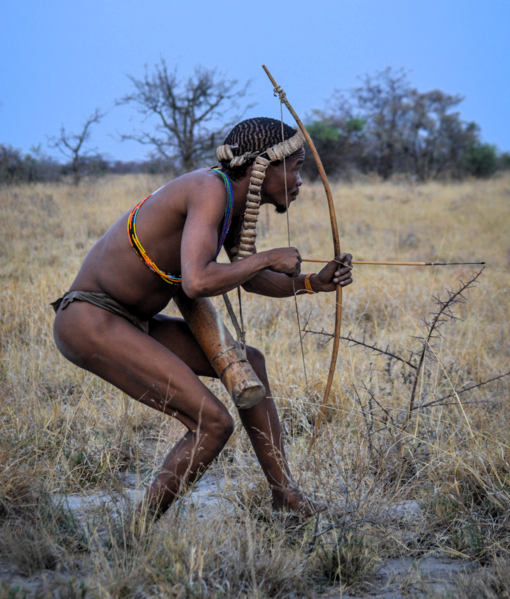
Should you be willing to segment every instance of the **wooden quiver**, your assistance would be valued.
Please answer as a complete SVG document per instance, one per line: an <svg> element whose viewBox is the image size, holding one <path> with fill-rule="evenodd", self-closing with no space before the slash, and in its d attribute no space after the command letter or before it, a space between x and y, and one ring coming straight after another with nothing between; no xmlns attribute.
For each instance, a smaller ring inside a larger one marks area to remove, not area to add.
<svg viewBox="0 0 510 599"><path fill-rule="evenodd" d="M240 349L208 298L190 299L181 290L174 298L179 309L184 319L218 376L230 395L234 404L240 409L248 409L258 404L266 396L266 389L253 370L250 363L244 357Z"/></svg>

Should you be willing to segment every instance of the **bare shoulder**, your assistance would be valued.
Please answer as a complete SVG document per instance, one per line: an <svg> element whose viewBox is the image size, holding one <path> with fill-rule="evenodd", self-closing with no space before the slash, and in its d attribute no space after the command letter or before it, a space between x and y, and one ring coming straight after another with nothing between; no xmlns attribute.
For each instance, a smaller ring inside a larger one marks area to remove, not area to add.
<svg viewBox="0 0 510 599"><path fill-rule="evenodd" d="M165 196L168 198L178 196L184 200L188 208L199 207L203 210L225 209L226 193L225 186L220 175L208 169L201 169L180 176L162 187L157 193Z"/></svg>
<svg viewBox="0 0 510 599"><path fill-rule="evenodd" d="M188 194L193 195L197 193L207 193L215 195L225 195L225 187L221 177L219 174L209 169L200 169L182 175L171 181L158 190L158 193L171 193L177 191L182 192L183 191Z"/></svg>

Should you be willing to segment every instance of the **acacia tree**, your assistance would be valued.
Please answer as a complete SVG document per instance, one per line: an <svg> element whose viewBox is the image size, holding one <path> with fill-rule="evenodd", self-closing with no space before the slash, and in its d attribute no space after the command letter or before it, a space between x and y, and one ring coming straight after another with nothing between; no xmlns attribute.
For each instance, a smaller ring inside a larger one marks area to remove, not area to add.
<svg viewBox="0 0 510 599"><path fill-rule="evenodd" d="M480 128L474 123L462 121L460 113L454 110L463 100L462 96L449 94L437 89L423 93L411 87L402 71L395 75L389 68L373 77L365 77L363 86L353 91L357 109L362 111L367 122L365 154L370 165L386 180L396 171L411 173L421 180L447 175L459 178L465 175L466 167L465 159L468 148L478 139Z"/></svg>
<svg viewBox="0 0 510 599"><path fill-rule="evenodd" d="M404 71L389 68L372 76L367 75L361 79L361 84L346 94L337 92L324 111L314 111L311 135L315 133L321 143L320 135L327 125L328 133L327 147L323 142L324 149L330 154L330 173L344 174L349 166L364 172L377 172L383 179L388 179L395 173L408 173L420 180L445 176L459 178L469 173L477 174L469 158L471 148L479 148L480 128L474 123L463 122L456 108L464 100L461 96L448 94L439 90L422 93L411 86ZM497 161L492 151L492 164ZM335 140L330 132L336 132Z"/></svg>
<svg viewBox="0 0 510 599"><path fill-rule="evenodd" d="M81 177L80 170L80 164L83 157L91 153L93 149L85 149L84 146L90 139L90 129L93 124L99 123L106 114L96 109L93 114L86 119L79 133L67 133L64 126L62 126L59 135L50 137L48 141L48 145L53 148L58 149L66 158L70 159L72 169L74 185L78 185Z"/></svg>
<svg viewBox="0 0 510 599"><path fill-rule="evenodd" d="M125 140L133 140L151 147L155 155L172 161L184 171L190 171L197 167L201 161L211 156L214 149L232 126L254 104L246 106L240 113L240 102L247 94L250 81L240 87L238 80L227 80L216 70L197 66L188 78L179 78L176 68L169 70L163 58L150 73L145 66L145 75L140 79L128 75L134 90L118 100L116 104L129 104L134 106L145 122L153 121L153 128L141 130L120 137Z"/></svg>
<svg viewBox="0 0 510 599"><path fill-rule="evenodd" d="M366 141L366 156L372 160L374 169L385 179L389 178L394 172L400 152L404 143L408 115L410 107L408 97L410 89L405 73L401 70L395 73L389 68L373 77L366 75L362 78L362 85L354 89L352 93L356 108L363 116L366 123L365 129Z"/></svg>

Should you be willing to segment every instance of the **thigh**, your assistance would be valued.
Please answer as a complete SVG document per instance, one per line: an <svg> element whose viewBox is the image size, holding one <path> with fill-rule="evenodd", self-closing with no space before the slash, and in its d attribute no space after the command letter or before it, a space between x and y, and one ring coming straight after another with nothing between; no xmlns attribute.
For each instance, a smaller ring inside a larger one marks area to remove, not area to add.
<svg viewBox="0 0 510 599"><path fill-rule="evenodd" d="M149 321L149 335L177 356L192 369L194 373L200 376L205 376L217 378L217 375L203 351L183 319L170 317L160 314L157 315Z"/></svg>
<svg viewBox="0 0 510 599"><path fill-rule="evenodd" d="M55 339L59 349L65 357L75 364L94 373L136 399L165 413L173 415L193 431L199 422L217 418L222 413L227 411L223 405L200 380L191 367L185 363L186 358L195 352L196 367L201 365L198 345L193 346L194 340L179 321L160 326L151 320L154 336L145 334L124 319L85 302L76 301L57 313L54 329ZM161 343L158 339L171 337L176 341ZM169 348L181 349L182 358Z"/></svg>

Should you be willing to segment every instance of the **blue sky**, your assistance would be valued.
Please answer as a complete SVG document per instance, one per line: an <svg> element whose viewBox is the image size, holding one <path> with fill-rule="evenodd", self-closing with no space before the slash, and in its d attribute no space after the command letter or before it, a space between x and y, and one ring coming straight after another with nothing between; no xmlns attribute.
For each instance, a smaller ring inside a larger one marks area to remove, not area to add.
<svg viewBox="0 0 510 599"><path fill-rule="evenodd" d="M152 66L162 57L186 76L196 64L217 68L230 78L253 79L250 101L258 103L246 116L279 116L279 107L260 64L266 63L300 115L321 107L336 88L346 89L356 85L358 76L391 66L407 68L412 84L422 91L437 88L466 96L460 108L463 119L479 122L484 140L498 145L501 150L510 151L509 95L510 87L510 0L385 0L333 0L259 2L139 0L91 0L87 2L11 0L3 3L0 24L0 143L8 143L25 151L40 142L45 152L47 136L57 133L62 123L71 131L79 128L84 119L97 107L110 112L92 131L94 145L110 159L142 159L148 150L134 142L120 142L117 135L131 131L139 122L135 112L128 107L114 108L114 100L131 90L127 74L142 76L145 64Z"/></svg>

